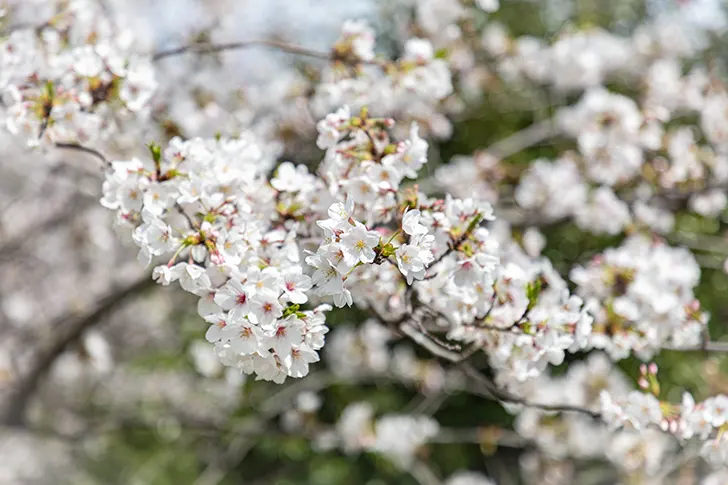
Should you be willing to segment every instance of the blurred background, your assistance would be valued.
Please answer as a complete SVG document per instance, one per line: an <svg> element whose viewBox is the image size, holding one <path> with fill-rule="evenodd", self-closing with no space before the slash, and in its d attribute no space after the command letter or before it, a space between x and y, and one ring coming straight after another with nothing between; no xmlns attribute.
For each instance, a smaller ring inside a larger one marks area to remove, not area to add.
<svg viewBox="0 0 728 485"><path fill-rule="evenodd" d="M0 405L4 425L0 430L0 484L153 484L164 485L267 484L365 485L441 483L431 476L413 476L375 453L348 454L327 445L327 433L350 402L367 401L379 412L418 412L433 415L444 431L419 453L421 461L442 478L464 468L484 472L500 485L530 483L526 471L535 469L536 483L561 483L574 469L584 474L575 483L631 483L602 463L572 461L555 467L538 468L548 457L522 458L532 450L515 438L510 446L493 447L492 435L504 434L513 419L497 404L461 393L441 390L449 371L408 345L368 327L357 311L333 312L323 360L308 377L279 386L224 372L203 337L207 326L196 314L196 300L179 291L155 285L142 267L128 238L114 233L113 215L98 204L103 174L87 155L65 152L29 153L14 139L2 133L0 164ZM267 140L279 159L315 165L323 154L315 147L315 121L327 112L308 101L320 62L260 47L209 56L173 57L158 64L159 92L150 123L109 142L110 149L127 157L142 152L147 141L165 142L172 136L209 136L251 129ZM366 19L378 31L378 52L397 56L406 37L417 33L447 43L448 4L457 0L104 0L100 6L131 31L146 53L195 42L276 39L326 52L337 39L345 19ZM719 63L726 60L724 3L720 0L501 0L500 10L459 26L481 38L484 22L497 22L512 36L528 35L549 44L563 32L601 28L625 37L656 18L665 23L664 36L707 47L704 55ZM459 87L466 94L448 110L448 121L431 117L422 122L433 141L426 179L448 170L447 163L473 153L554 114L556 108L579 98L567 92L555 94L537 82L512 83L492 65L476 56L462 69ZM704 274L697 295L711 314L711 333L716 341L728 332L728 279L722 267L728 250L724 223L682 212L676 219L676 231L690 234ZM727 359L666 352L656 359L675 399L686 388L702 396L728 391ZM618 243L620 238L591 236L567 222L542 229L549 243L544 252L564 274L576 262ZM570 142L556 138L510 157L515 167L562 152ZM10 4L17 20L36 19L51 2L27 0ZM697 483L706 470L696 469L680 483ZM634 378L636 361L629 359L619 364Z"/></svg>

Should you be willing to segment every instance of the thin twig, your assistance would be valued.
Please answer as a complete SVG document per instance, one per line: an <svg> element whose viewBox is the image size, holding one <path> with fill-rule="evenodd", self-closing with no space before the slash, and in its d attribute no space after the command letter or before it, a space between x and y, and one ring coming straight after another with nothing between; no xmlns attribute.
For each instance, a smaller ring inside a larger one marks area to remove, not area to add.
<svg viewBox="0 0 728 485"><path fill-rule="evenodd" d="M445 349L458 352L462 350L462 347L458 344L451 344L444 341L439 338L426 329L422 323L419 319L413 319L417 327L422 333L441 347L445 348Z"/></svg>
<svg viewBox="0 0 728 485"><path fill-rule="evenodd" d="M200 229L200 224L190 216L187 213L181 205L177 202L176 204L175 202L175 207L178 211L187 221L190 225L191 229Z"/></svg>
<svg viewBox="0 0 728 485"><path fill-rule="evenodd" d="M249 47L260 46L273 48L285 52L326 60L331 60L332 56L328 53L322 52L283 42L271 40L250 40L246 41L216 44L211 44L195 43L158 52L153 55L153 60L159 60L188 53L196 53L201 54L218 53L223 51L244 49Z"/></svg>
<svg viewBox="0 0 728 485"><path fill-rule="evenodd" d="M500 389L487 378L469 364L463 363L461 367L466 375L470 377L474 382L483 387L485 397L494 398L503 403L508 404L517 404L546 411L559 412L576 412L588 415L594 418L599 418L602 414L583 407L567 404L555 404L535 403L514 395L504 389Z"/></svg>
<svg viewBox="0 0 728 485"><path fill-rule="evenodd" d="M432 353L432 354L449 361L455 363L459 362L462 359L460 354L449 350L441 346L436 342L432 340L418 330L410 324L405 322L400 325L400 330L408 337L416 343Z"/></svg>
<svg viewBox="0 0 728 485"><path fill-rule="evenodd" d="M546 411L563 412L567 411L583 413L595 418L600 417L600 413L578 406L566 404L550 404L534 403L512 394L504 389L500 389L479 372L466 361L470 353L462 354L448 350L429 338L407 321L413 319L405 315L403 321L397 322L399 331L408 337L414 342L427 350L432 354L445 360L455 364L462 369L466 376L470 377L479 387L476 393L503 403L519 404L528 407L537 408ZM391 328L394 323L375 313L376 317L386 325Z"/></svg>
<svg viewBox="0 0 728 485"><path fill-rule="evenodd" d="M0 32L0 37L8 36L14 32L19 30L32 29L38 32L42 32L43 29L50 26L50 22L47 21L40 24L36 24L29 22L23 22L16 24L10 25L1 31Z"/></svg>
<svg viewBox="0 0 728 485"><path fill-rule="evenodd" d="M57 148L74 150L82 152L93 156L100 160L105 168L111 165L110 161L99 151L76 143L54 143Z"/></svg>
<svg viewBox="0 0 728 485"><path fill-rule="evenodd" d="M695 346L686 347L664 346L661 348L665 350L684 352L691 352L695 351L700 352L728 353L728 342L716 342L706 341L702 343Z"/></svg>
<svg viewBox="0 0 728 485"><path fill-rule="evenodd" d="M459 249L460 246L474 233L476 228L483 222L482 214L477 213L470 222L468 228L457 238L450 243L447 249L428 266L428 270L432 268L444 259L454 251ZM476 218L480 218L477 222Z"/></svg>
<svg viewBox="0 0 728 485"><path fill-rule="evenodd" d="M485 151L499 158L505 158L520 152L545 140L558 135L559 131L554 120L548 119L543 121L535 123L528 127L512 135L489 146Z"/></svg>

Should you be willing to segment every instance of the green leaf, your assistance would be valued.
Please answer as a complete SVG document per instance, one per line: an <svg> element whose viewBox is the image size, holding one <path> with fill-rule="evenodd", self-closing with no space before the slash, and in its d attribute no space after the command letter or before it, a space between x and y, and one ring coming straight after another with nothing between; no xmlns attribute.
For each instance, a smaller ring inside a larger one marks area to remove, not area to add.
<svg viewBox="0 0 728 485"><path fill-rule="evenodd" d="M155 142L151 142L146 146L149 150L153 160L155 162L155 166L159 164L161 160L161 146L155 143Z"/></svg>

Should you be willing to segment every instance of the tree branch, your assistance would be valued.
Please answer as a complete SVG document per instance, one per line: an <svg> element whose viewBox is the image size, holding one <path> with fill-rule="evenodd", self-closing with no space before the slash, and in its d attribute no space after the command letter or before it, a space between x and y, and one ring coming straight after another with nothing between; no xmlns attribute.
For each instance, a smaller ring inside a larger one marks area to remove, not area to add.
<svg viewBox="0 0 728 485"><path fill-rule="evenodd" d="M427 350L432 354L454 364L463 370L464 374L479 386L474 393L498 401L502 404L512 403L540 409L545 411L562 412L576 412L589 415L594 418L600 418L600 413L578 406L566 404L550 404L534 403L512 394L506 390L499 388L467 362L470 353L458 353L443 347L420 331L407 321L413 318L406 315L401 322L389 322L381 316L375 313L376 317L390 328L393 324L398 325L399 330L414 342Z"/></svg>
<svg viewBox="0 0 728 485"><path fill-rule="evenodd" d="M499 158L505 158L520 152L539 143L557 135L559 131L555 121L551 119L549 119L535 123L530 126L511 135L487 147L485 151Z"/></svg>
<svg viewBox="0 0 728 485"><path fill-rule="evenodd" d="M583 407L567 404L555 404L535 403L514 395L504 389L499 388L468 363L463 363L461 366L465 374L481 387L480 392L487 397L496 399L503 404L519 404L528 407L554 412L575 412L585 414L598 419L602 414Z"/></svg>
<svg viewBox="0 0 728 485"><path fill-rule="evenodd" d="M75 143L55 143L55 147L62 149L66 149L79 151L93 156L100 160L102 163L104 168L109 167L111 163L102 153L92 148L86 147L82 145Z"/></svg>
<svg viewBox="0 0 728 485"><path fill-rule="evenodd" d="M268 47L293 54L326 60L331 60L332 56L328 53L318 51L283 42L271 40L252 40L218 44L211 44L195 43L157 52L153 56L153 60L155 61L188 53L196 53L200 54L217 53L229 50L238 50L257 46Z"/></svg>
<svg viewBox="0 0 728 485"><path fill-rule="evenodd" d="M414 342L427 350L434 355L454 363L460 362L462 358L461 354L454 352L443 347L423 333L410 324L405 322L399 327L402 332Z"/></svg>
<svg viewBox="0 0 728 485"><path fill-rule="evenodd" d="M145 274L142 278L136 280L122 288L117 288L101 299L88 311L79 315L74 312L68 314L51 323L50 328L54 339L47 345L39 350L32 363L28 372L18 380L17 384L11 389L0 411L0 423L11 426L19 426L24 424L26 410L29 402L41 381L58 357L66 350L68 346L81 337L87 329L97 324L128 299L155 285L150 276Z"/></svg>
<svg viewBox="0 0 728 485"><path fill-rule="evenodd" d="M664 350L684 352L693 352L691 351L702 352L728 353L728 342L714 342L708 341L703 344L700 344L696 346L686 347L664 346L661 348Z"/></svg>

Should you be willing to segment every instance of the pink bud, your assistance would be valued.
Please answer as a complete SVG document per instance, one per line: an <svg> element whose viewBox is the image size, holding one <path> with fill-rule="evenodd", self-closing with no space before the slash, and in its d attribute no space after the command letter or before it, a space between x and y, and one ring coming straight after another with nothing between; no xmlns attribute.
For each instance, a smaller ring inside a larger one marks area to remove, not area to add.
<svg viewBox="0 0 728 485"><path fill-rule="evenodd" d="M638 381L638 385L643 389L647 389L649 386L648 380L643 377L641 377Z"/></svg>
<svg viewBox="0 0 728 485"><path fill-rule="evenodd" d="M658 371L658 367L656 363L652 362L652 364L651 362L648 369L649 369L650 374L655 375L656 375Z"/></svg>
<svg viewBox="0 0 728 485"><path fill-rule="evenodd" d="M669 424L668 420L664 419L660 422L660 427L662 430L663 431L667 431L669 428Z"/></svg>
<svg viewBox="0 0 728 485"><path fill-rule="evenodd" d="M640 372L643 376L644 375L647 373L647 368L645 364L641 364L640 367Z"/></svg>

